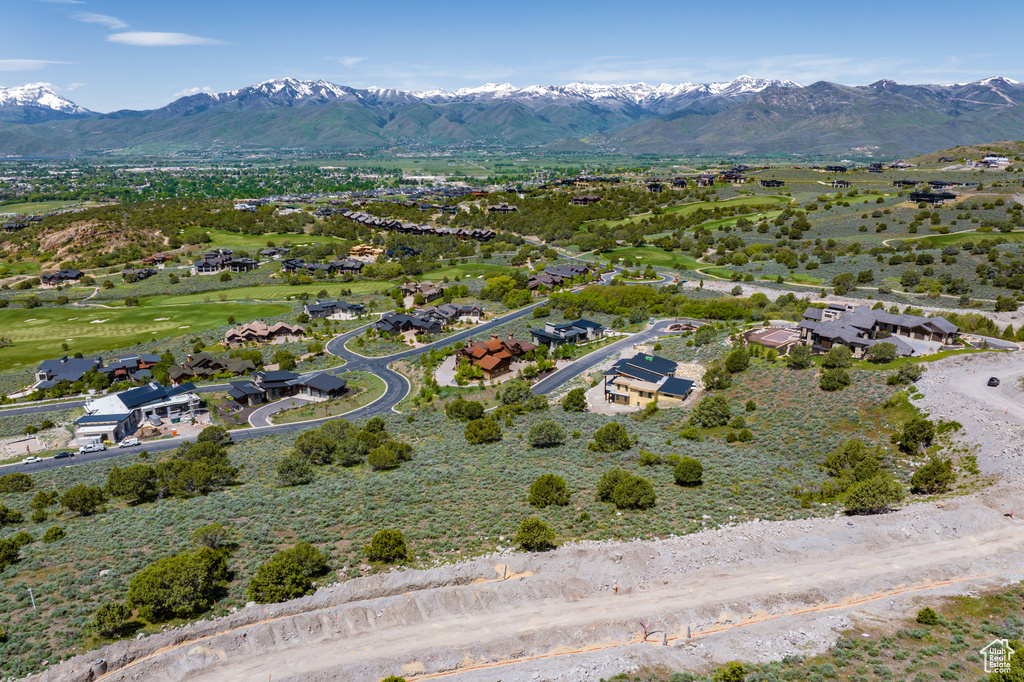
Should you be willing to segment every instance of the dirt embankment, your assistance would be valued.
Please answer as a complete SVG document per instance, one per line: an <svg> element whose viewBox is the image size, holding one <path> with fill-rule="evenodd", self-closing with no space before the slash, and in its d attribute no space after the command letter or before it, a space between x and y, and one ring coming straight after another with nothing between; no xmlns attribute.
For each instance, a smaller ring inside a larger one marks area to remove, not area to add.
<svg viewBox="0 0 1024 682"><path fill-rule="evenodd" d="M283 604L249 607L231 616L112 646L66 662L35 678L52 682L90 679L90 661L105 657L112 671L98 679L114 681L351 680L375 682L388 675L473 682L500 680L596 680L649 663L700 671L729 660L770 660L789 654L813 654L831 646L839 629L906 616L937 595L967 593L1022 580L1024 485L1019 477L1022 440L1015 436L1024 425L1016 376L1024 375L1024 355L1017 352L948 358L930 365L921 402L937 416L960 421L976 444L980 469L1005 476L999 484L970 496L913 504L886 515L751 523L656 541L572 544L545 554L505 553L436 569L384 573L323 588L313 596ZM985 392L988 375L1001 376L1003 391Z"/></svg>

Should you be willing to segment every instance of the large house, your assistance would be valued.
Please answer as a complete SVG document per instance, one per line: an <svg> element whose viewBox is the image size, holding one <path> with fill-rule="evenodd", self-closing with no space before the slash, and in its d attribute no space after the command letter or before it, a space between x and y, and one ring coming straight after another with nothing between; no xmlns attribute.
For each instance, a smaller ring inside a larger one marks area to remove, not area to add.
<svg viewBox="0 0 1024 682"><path fill-rule="evenodd" d="M386 313L373 325L375 329L389 333L403 333L411 330L420 333L436 334L442 332L445 326L444 320L428 312L422 310L409 313Z"/></svg>
<svg viewBox="0 0 1024 682"><path fill-rule="evenodd" d="M151 354L126 354L106 365L100 356L92 358L77 358L65 356L59 359L45 360L38 367L35 374L36 382L35 389L50 389L63 380L74 383L82 379L84 375L94 370L105 375L113 382L128 380L139 381L151 379L150 369L160 361L160 356Z"/></svg>
<svg viewBox="0 0 1024 682"><path fill-rule="evenodd" d="M528 280L528 287L534 295L539 295L545 291L549 291L564 286L568 283L589 279L594 271L587 265L577 264L551 266L538 273L531 275Z"/></svg>
<svg viewBox="0 0 1024 682"><path fill-rule="evenodd" d="M840 304L830 304L825 308L811 307L804 311L799 326L802 344L811 345L816 352L825 352L835 345L845 345L851 349L855 357L861 357L868 348L883 342L893 343L899 356L913 355L915 350L909 339L951 345L960 328L944 318L889 313L881 309L875 310L868 307Z"/></svg>
<svg viewBox="0 0 1024 682"><path fill-rule="evenodd" d="M496 232L490 229L462 228L442 226L436 227L401 221L393 218L379 217L358 211L345 211L341 215L350 221L376 229L391 231L403 234L450 236L460 239L474 239L478 241L487 241L496 237Z"/></svg>
<svg viewBox="0 0 1024 682"><path fill-rule="evenodd" d="M53 273L42 274L40 277L41 287L53 287L62 285L71 282L78 282L84 274L82 271L75 269L63 269Z"/></svg>
<svg viewBox="0 0 1024 682"><path fill-rule="evenodd" d="M147 385L93 399L86 399L85 409L86 415L76 420L76 438L80 444L101 441L115 442L131 434L145 422L158 425L162 419L179 419L185 415L194 415L202 400L194 393L195 386L187 383L177 387L166 387L154 382Z"/></svg>
<svg viewBox="0 0 1024 682"><path fill-rule="evenodd" d="M398 287L404 297L421 294L426 302L430 302L443 296L443 287L435 283L429 282L405 282Z"/></svg>
<svg viewBox="0 0 1024 682"><path fill-rule="evenodd" d="M345 393L347 384L346 380L325 372L304 376L288 371L257 371L251 381L232 382L228 394L233 401L242 406L251 407L267 402L289 397L299 396L312 401L320 401L339 397Z"/></svg>
<svg viewBox="0 0 1024 682"><path fill-rule="evenodd" d="M303 327L296 325L290 325L282 321L269 325L260 319L253 322L241 325L225 333L225 344L230 347L240 347L249 343L262 344L268 343L272 344L293 341L300 341L305 333Z"/></svg>
<svg viewBox="0 0 1024 682"><path fill-rule="evenodd" d="M677 363L662 357L640 353L631 358L624 358L617 361L604 374L605 401L613 404L643 407L654 400L660 404L684 401L693 390L694 381L675 377Z"/></svg>
<svg viewBox="0 0 1024 682"><path fill-rule="evenodd" d="M227 373L234 375L245 374L256 369L255 365L250 359L234 358L219 358L203 353L197 353L193 355L188 355L186 361L168 369L168 377L173 383L178 384L195 379L201 379Z"/></svg>
<svg viewBox="0 0 1024 682"><path fill-rule="evenodd" d="M348 320L357 318L365 314L365 305L361 304L357 304L340 301L317 301L304 304L304 312L311 318L327 318L337 320Z"/></svg>
<svg viewBox="0 0 1024 682"><path fill-rule="evenodd" d="M234 258L232 250L219 249L205 253L201 259L195 262L192 268L192 272L199 275L214 274L227 270L231 272L247 272L257 268L260 264L252 258Z"/></svg>
<svg viewBox="0 0 1024 682"><path fill-rule="evenodd" d="M546 323L544 330L530 330L534 343L555 347L568 343L579 344L602 339L607 329L598 323L583 319L580 319L572 322L557 324L553 322Z"/></svg>
<svg viewBox="0 0 1024 682"><path fill-rule="evenodd" d="M474 343L472 339L468 339L465 347L460 351L458 356L459 360L466 359L481 369L486 379L491 379L509 372L511 361L537 348L534 344L516 339L509 333L508 338L503 340L496 335L492 335L490 340Z"/></svg>

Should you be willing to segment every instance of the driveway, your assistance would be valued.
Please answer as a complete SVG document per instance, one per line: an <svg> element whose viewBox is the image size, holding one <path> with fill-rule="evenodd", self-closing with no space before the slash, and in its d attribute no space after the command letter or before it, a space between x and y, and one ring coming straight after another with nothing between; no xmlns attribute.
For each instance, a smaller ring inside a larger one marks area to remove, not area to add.
<svg viewBox="0 0 1024 682"><path fill-rule="evenodd" d="M272 415L284 410L303 406L311 402L316 402L300 396L292 396L270 403L261 406L251 413L248 420L250 425L254 427L264 427L273 425L271 419Z"/></svg>

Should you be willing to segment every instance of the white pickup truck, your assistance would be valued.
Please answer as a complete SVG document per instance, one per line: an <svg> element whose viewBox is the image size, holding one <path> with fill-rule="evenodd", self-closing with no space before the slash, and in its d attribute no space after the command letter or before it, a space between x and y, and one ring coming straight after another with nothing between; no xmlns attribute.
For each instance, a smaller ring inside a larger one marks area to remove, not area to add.
<svg viewBox="0 0 1024 682"><path fill-rule="evenodd" d="M139 445L139 439L136 437L129 437L124 439L119 443L118 447L121 448L133 447Z"/></svg>
<svg viewBox="0 0 1024 682"><path fill-rule="evenodd" d="M95 452L106 451L106 445L100 442L95 443L89 443L80 447L78 451L80 455L81 454Z"/></svg>

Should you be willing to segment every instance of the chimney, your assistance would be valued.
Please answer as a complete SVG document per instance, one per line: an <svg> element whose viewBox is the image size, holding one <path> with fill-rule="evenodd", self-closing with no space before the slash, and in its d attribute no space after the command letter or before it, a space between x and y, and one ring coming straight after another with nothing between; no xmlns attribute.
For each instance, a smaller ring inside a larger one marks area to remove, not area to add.
<svg viewBox="0 0 1024 682"><path fill-rule="evenodd" d="M491 337L492 340L499 340L499 336L496 334L492 334Z"/></svg>
<svg viewBox="0 0 1024 682"><path fill-rule="evenodd" d="M510 332L508 334L508 339L509 341L513 341L514 339L513 334L514 333Z"/></svg>

